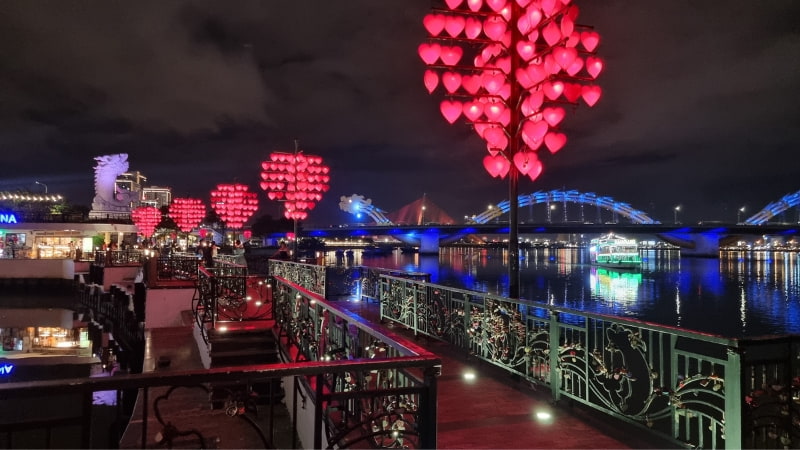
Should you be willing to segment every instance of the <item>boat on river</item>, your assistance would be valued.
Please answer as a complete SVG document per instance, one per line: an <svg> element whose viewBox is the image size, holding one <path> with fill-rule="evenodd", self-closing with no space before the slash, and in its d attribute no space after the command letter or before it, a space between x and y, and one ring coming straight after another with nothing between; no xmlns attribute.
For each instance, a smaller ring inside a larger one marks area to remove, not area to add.
<svg viewBox="0 0 800 450"><path fill-rule="evenodd" d="M600 266L619 269L635 269L640 268L642 262L638 247L638 242L634 239L630 239L611 233L609 234L590 240L590 256L592 263Z"/></svg>

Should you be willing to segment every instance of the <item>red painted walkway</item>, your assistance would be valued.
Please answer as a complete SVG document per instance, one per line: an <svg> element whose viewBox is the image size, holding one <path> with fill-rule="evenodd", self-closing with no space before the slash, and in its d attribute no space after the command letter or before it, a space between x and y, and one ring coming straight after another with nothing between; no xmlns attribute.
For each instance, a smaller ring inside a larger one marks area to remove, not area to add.
<svg viewBox="0 0 800 450"><path fill-rule="evenodd" d="M551 404L549 392L524 381L516 381L507 373L492 365L453 351L448 344L430 339L416 338L415 343L442 357L442 374L439 378L438 407L438 448L449 449L481 448L486 449L648 449L675 447L650 436L630 425L580 406L570 406L567 401ZM340 301L340 305L379 326L379 313L377 303ZM384 324L393 331L409 339L415 339L412 333L397 326ZM547 420L537 419L537 413L549 413L552 417ZM475 372L475 380L464 379L465 372Z"/></svg>
<svg viewBox="0 0 800 450"><path fill-rule="evenodd" d="M438 380L438 448L449 449L483 448L488 449L594 449L670 448L667 443L656 439L634 427L581 406L570 406L566 400L552 406L549 393L525 381L517 381L495 366L453 351L449 344L427 339L415 339L417 344L440 356L442 360L442 374ZM177 370L203 368L192 335L192 318L187 314L185 327L153 330L148 333L145 370ZM208 431L219 439L214 443L217 448L255 448L259 442L246 437L251 433L229 426L220 426ZM379 327L378 304L341 300L336 303ZM414 336L402 327L385 324L394 332L412 340ZM157 358L163 355L172 358L169 368L157 368ZM203 398L193 400L185 406L196 411ZM550 413L551 419L537 419L537 413ZM467 380L463 375L469 371L475 373L475 379ZM277 443L279 447L286 448L286 443Z"/></svg>

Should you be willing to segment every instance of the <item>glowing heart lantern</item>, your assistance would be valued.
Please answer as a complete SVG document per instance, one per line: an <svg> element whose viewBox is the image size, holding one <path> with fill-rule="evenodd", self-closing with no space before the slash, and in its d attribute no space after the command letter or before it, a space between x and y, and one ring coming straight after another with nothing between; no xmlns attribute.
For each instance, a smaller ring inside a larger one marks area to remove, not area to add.
<svg viewBox="0 0 800 450"><path fill-rule="evenodd" d="M602 91L594 82L604 69L604 62L594 54L601 38L590 28L576 23L579 11L572 0L446 0L444 9L437 9L422 20L430 40L419 46L418 53L428 67L424 75L425 88L432 94L438 89L445 97L440 104L440 112L450 124L465 119L486 143L489 154L484 160L484 167L494 177L504 178L512 167L533 180L542 172L542 149L553 155L566 145L566 135L559 130L566 113L582 103L592 107L599 101Z"/></svg>
<svg viewBox="0 0 800 450"><path fill-rule="evenodd" d="M267 196L271 200L284 202L284 215L287 219L296 220L303 220L307 218L308 211L312 210L321 199L323 194L329 190L329 167L322 164L322 158L318 156L305 154L301 152L289 153L275 152L270 155L270 160L262 162L261 182L260 187L267 192Z"/></svg>
<svg viewBox="0 0 800 450"><path fill-rule="evenodd" d="M183 232L188 233L202 222L206 214L206 208L201 199L189 198L174 198L169 207L169 215Z"/></svg>
<svg viewBox="0 0 800 450"><path fill-rule="evenodd" d="M145 206L136 208L131 211L131 218L138 230L145 238L149 238L154 234L156 227L162 220L162 215L159 209L151 206Z"/></svg>
<svg viewBox="0 0 800 450"><path fill-rule="evenodd" d="M225 223L227 227L236 230L241 229L246 221L253 215L258 208L258 195L254 192L250 192L248 185L238 184L218 184L216 189L211 191L211 205L214 210Z"/></svg>

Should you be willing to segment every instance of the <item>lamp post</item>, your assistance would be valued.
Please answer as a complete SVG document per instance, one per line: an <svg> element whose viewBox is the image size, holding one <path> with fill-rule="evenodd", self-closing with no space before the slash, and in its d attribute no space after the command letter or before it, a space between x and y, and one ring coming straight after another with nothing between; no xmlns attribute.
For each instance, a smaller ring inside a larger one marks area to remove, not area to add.
<svg viewBox="0 0 800 450"><path fill-rule="evenodd" d="M48 194L48 186L44 183L37 181L35 181L35 185L36 184L43 186L45 190L45 194Z"/></svg>
<svg viewBox="0 0 800 450"><path fill-rule="evenodd" d="M676 205L674 209L674 224L678 224L678 213L681 209L681 207L680 205Z"/></svg>
<svg viewBox="0 0 800 450"><path fill-rule="evenodd" d="M490 1L448 2L445 8L437 8L422 19L429 39L418 47L418 54L428 67L423 76L424 87L432 94L441 85L446 98L440 102L440 112L451 125L462 117L486 143L487 154L482 157L483 166L493 178L508 179L509 257L509 298L519 298L519 178L527 175L534 182L544 170L538 153L554 154L563 148L568 138L558 128L566 113L582 102L591 107L599 100L602 90L595 82L605 63L594 54L601 38L592 28L577 22L578 6L566 1Z"/></svg>
<svg viewBox="0 0 800 450"><path fill-rule="evenodd" d="M737 210L737 224L740 224L741 222L741 216L745 211L745 207L743 206Z"/></svg>

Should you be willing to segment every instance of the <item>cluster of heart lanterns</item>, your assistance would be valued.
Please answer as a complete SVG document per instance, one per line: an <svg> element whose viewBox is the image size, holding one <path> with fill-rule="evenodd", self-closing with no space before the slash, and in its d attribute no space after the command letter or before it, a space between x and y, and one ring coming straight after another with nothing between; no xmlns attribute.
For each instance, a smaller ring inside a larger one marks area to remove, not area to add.
<svg viewBox="0 0 800 450"><path fill-rule="evenodd" d="M202 222L206 214L206 208L201 199L191 198L174 198L169 207L169 214L181 231L188 233Z"/></svg>
<svg viewBox="0 0 800 450"><path fill-rule="evenodd" d="M262 161L262 167L260 187L266 191L269 199L284 202L284 217L291 220L303 220L308 216L308 211L312 210L321 199L323 193L329 191L329 167L322 164L322 158L317 156L304 154L300 152L291 153L279 152L272 152L268 161Z"/></svg>
<svg viewBox="0 0 800 450"><path fill-rule="evenodd" d="M139 231L144 237L149 239L154 233L157 225L161 222L162 218L161 212L158 208L150 206L144 206L133 209L131 212L131 219L134 223Z"/></svg>
<svg viewBox="0 0 800 450"><path fill-rule="evenodd" d="M429 41L418 46L418 54L428 66L423 81L430 94L441 85L447 98L440 103L440 111L451 125L463 116L486 143L488 152L483 161L485 169L494 177L505 178L513 163L520 173L534 180L541 174L542 164L537 152L545 146L550 153L557 153L566 143L566 137L558 128L566 114L565 106L576 106L581 102L591 107L599 100L602 90L594 82L603 69L603 61L594 54L599 42L599 35L590 29L576 24L579 9L571 0L445 0L448 9L436 10L424 17L423 24L429 34ZM461 61L472 57L471 63Z"/></svg>
<svg viewBox="0 0 800 450"><path fill-rule="evenodd" d="M242 184L235 183L233 184L218 184L215 190L211 190L211 206L228 227L236 230L242 228L244 224L255 212L258 208L259 203L257 194L249 191L249 186Z"/></svg>

